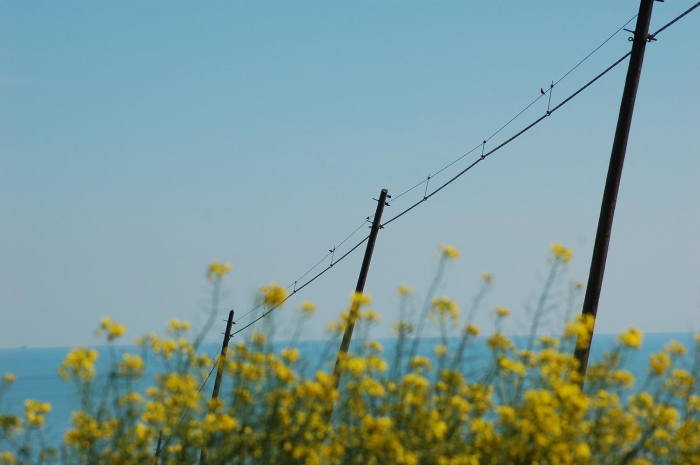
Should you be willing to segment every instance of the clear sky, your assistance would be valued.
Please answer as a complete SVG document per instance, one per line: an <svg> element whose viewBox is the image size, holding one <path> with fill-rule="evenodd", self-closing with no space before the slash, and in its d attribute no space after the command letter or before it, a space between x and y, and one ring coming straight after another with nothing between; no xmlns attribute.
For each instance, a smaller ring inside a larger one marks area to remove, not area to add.
<svg viewBox="0 0 700 465"><path fill-rule="evenodd" d="M202 325L211 289L203 274L212 258L232 262L235 270L226 279L221 319L230 307L242 314L252 306L258 286L273 280L288 286L363 222L383 187L396 196L487 138L635 14L638 1L543 2L429 1L91 2L0 2L0 347L95 344L92 332L104 314L127 324L132 335L161 329L169 317L185 318ZM406 282L424 296L437 267L434 253L439 243L453 244L462 252L439 290L465 305L476 292L481 271L493 272L494 283L478 321L489 330L488 308L507 305L514 313L509 329L515 333L527 327L526 307L533 303L546 275L549 245L555 240L573 248L575 256L557 290L571 280L586 281L627 61L551 117L380 233L366 287L387 328L397 309L396 286ZM700 331L700 182L699 11L695 11L665 32L647 48L617 208L596 330L611 333L633 324L645 331ZM357 278L363 250L359 250L288 302L290 308L307 298L318 303L320 312L305 337L322 338L324 325L346 305ZM553 89L553 106L632 47L623 31ZM546 111L547 99L542 99L485 146L490 149ZM651 30L656 30L694 2L670 0L655 4ZM384 215L392 215L424 195L421 187L388 206ZM436 187L476 158L474 153L430 181ZM337 253L361 238L359 231Z"/></svg>

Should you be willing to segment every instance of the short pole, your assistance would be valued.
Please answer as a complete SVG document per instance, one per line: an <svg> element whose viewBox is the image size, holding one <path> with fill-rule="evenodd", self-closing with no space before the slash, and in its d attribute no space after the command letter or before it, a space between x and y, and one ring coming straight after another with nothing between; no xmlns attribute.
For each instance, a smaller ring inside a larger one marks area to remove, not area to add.
<svg viewBox="0 0 700 465"><path fill-rule="evenodd" d="M214 400L218 398L222 378L225 365L226 355L229 341L231 337L231 330L233 323L234 310L230 310L227 322L226 330L219 359L217 365L217 373L211 399ZM199 464L204 465L206 461L206 447L202 447L200 454L200 459ZM211 405L210 410L211 412Z"/></svg>

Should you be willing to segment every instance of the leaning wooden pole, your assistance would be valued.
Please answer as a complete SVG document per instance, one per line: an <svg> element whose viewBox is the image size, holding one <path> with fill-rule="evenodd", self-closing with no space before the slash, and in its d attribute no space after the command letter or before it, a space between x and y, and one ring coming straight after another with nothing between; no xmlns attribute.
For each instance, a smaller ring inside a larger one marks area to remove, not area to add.
<svg viewBox="0 0 700 465"><path fill-rule="evenodd" d="M629 65L622 97L618 119L601 207L586 291L583 305L582 314L596 317L603 279L615 208L631 124L636 96L639 84L654 0L641 0L636 25ZM579 363L579 372L582 376L582 381L586 372L592 335L592 331L586 340L578 340L574 355Z"/></svg>
<svg viewBox="0 0 700 465"><path fill-rule="evenodd" d="M378 201L376 210L372 224L371 230L362 264L360 273L355 291L356 295L353 299L351 305L350 312L334 369L334 376L336 388L338 387L342 373L342 365L341 361L347 354L351 340L359 306L357 294L362 294L367 276L377 235L381 224L381 218L387 197L389 197L387 189L382 189Z"/></svg>

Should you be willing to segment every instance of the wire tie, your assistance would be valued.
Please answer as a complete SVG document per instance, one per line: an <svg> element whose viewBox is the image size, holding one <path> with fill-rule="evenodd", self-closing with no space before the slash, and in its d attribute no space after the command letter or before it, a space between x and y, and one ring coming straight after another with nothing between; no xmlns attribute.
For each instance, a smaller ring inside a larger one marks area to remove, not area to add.
<svg viewBox="0 0 700 465"><path fill-rule="evenodd" d="M426 181L426 185L424 194L423 201L427 200L427 192L429 184L430 178L431 180L431 175L429 174Z"/></svg>
<svg viewBox="0 0 700 465"><path fill-rule="evenodd" d="M482 151L480 159L483 160L485 159L484 151L486 142L488 141L484 140L482 144Z"/></svg>
<svg viewBox="0 0 700 465"><path fill-rule="evenodd" d="M652 42L657 40L654 34L647 34L646 42ZM633 37L628 37L628 41L630 41L630 42L634 40L635 31L634 31L627 29L623 29L623 30L632 34L633 34ZM662 0L656 0L659 1L664 1Z"/></svg>
<svg viewBox="0 0 700 465"><path fill-rule="evenodd" d="M297 282L295 279L294 284L294 288L293 293L297 292L296 291L296 286Z"/></svg>
<svg viewBox="0 0 700 465"><path fill-rule="evenodd" d="M329 253L330 251L332 255L331 260L330 267L334 266L333 265L334 254L336 247L331 248L333 249L329 249Z"/></svg>
<svg viewBox="0 0 700 465"><path fill-rule="evenodd" d="M551 114L550 110L551 98L553 91L554 84L552 80L551 82L549 90L548 106L546 114L547 114L548 117Z"/></svg>

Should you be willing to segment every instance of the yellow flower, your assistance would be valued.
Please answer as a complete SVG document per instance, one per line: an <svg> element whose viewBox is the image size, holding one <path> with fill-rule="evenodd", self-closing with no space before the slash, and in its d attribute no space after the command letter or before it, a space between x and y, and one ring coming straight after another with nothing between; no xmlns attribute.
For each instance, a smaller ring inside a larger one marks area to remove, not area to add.
<svg viewBox="0 0 700 465"><path fill-rule="evenodd" d="M412 324L408 322L404 321L396 321L393 323L394 331L397 335L403 335L412 333L414 328Z"/></svg>
<svg viewBox="0 0 700 465"><path fill-rule="evenodd" d="M101 321L101 328L107 332L107 336L109 341L113 340L123 335L126 331L126 326L117 323L113 321L108 317L103 317Z"/></svg>
<svg viewBox="0 0 700 465"><path fill-rule="evenodd" d="M687 386L692 386L695 379L695 377L686 371L682 369L675 369L671 371L671 377L680 384Z"/></svg>
<svg viewBox="0 0 700 465"><path fill-rule="evenodd" d="M669 356L666 352L661 352L650 356L650 367L652 374L657 375L661 375L669 368L671 364L671 360Z"/></svg>
<svg viewBox="0 0 700 465"><path fill-rule="evenodd" d="M434 349L436 356L441 357L445 356L447 353L447 347L443 344L438 344Z"/></svg>
<svg viewBox="0 0 700 465"><path fill-rule="evenodd" d="M141 373L144 368L144 362L141 356L135 354L125 353L123 355L123 361L120 366L120 373L124 375L131 373Z"/></svg>
<svg viewBox="0 0 700 465"><path fill-rule="evenodd" d="M612 379L624 386L628 389L631 389L634 383L635 379L632 373L626 370L615 370L612 374Z"/></svg>
<svg viewBox="0 0 700 465"><path fill-rule="evenodd" d="M28 423L32 426L37 427L41 427L44 423L44 419L45 415L51 411L51 405L48 403L42 403L38 401L34 400L25 400L25 414Z"/></svg>
<svg viewBox="0 0 700 465"><path fill-rule="evenodd" d="M94 364L98 358L98 354L96 350L83 347L79 347L71 350L62 364L59 368L59 374L64 380L68 380L71 375L79 378L84 381L91 381L95 374L95 368Z"/></svg>
<svg viewBox="0 0 700 465"><path fill-rule="evenodd" d="M494 311L497 316L501 317L505 317L509 315L510 315L510 310L506 307L495 307Z"/></svg>
<svg viewBox="0 0 700 465"><path fill-rule="evenodd" d="M259 345L264 345L267 339L267 337L264 333L255 332L251 335L251 339L254 344Z"/></svg>
<svg viewBox="0 0 700 465"><path fill-rule="evenodd" d="M618 339L621 344L625 346L637 349L642 345L643 335L641 331L634 327L630 327L627 331L621 333Z"/></svg>
<svg viewBox="0 0 700 465"><path fill-rule="evenodd" d="M487 272L482 272L481 275L482 280L486 283L489 284L492 282L493 277L491 273Z"/></svg>
<svg viewBox="0 0 700 465"><path fill-rule="evenodd" d="M480 331L478 327L474 325L470 324L469 324L464 327L464 331L470 335L472 336L476 336L478 335Z"/></svg>
<svg viewBox="0 0 700 465"><path fill-rule="evenodd" d="M377 341L373 340L368 343L368 347L378 353L383 351L384 349L383 345Z"/></svg>
<svg viewBox="0 0 700 465"><path fill-rule="evenodd" d="M9 384L13 383L16 379L16 377L14 374L10 373L6 373L3 378L4 382L8 384Z"/></svg>
<svg viewBox="0 0 700 465"><path fill-rule="evenodd" d="M589 459L591 454L590 447L585 443L579 443L576 447L576 457L580 458L581 459L587 460Z"/></svg>
<svg viewBox="0 0 700 465"><path fill-rule="evenodd" d="M449 260L458 259L460 255L458 251L454 246L450 245L442 245L442 243L439 247L442 255L444 258Z"/></svg>
<svg viewBox="0 0 700 465"><path fill-rule="evenodd" d="M175 332L180 331L186 331L190 329L190 323L187 321L182 321L182 322L176 319L172 319L169 323L169 329Z"/></svg>
<svg viewBox="0 0 700 465"><path fill-rule="evenodd" d="M487 341L487 343L492 349L497 350L505 350L512 347L512 343L510 339L498 332L495 332Z"/></svg>
<svg viewBox="0 0 700 465"><path fill-rule="evenodd" d="M366 370L367 366L365 359L358 357L353 357L346 361L346 366L349 371L356 377L363 373Z"/></svg>
<svg viewBox="0 0 700 465"><path fill-rule="evenodd" d="M217 424L219 430L225 433L230 433L236 428L237 424L237 420L234 418L226 414L221 414L218 419L218 426Z"/></svg>
<svg viewBox="0 0 700 465"><path fill-rule="evenodd" d="M685 355L687 351L686 347L682 344L677 341L673 340L667 344L666 349L669 352L674 355Z"/></svg>
<svg viewBox="0 0 700 465"><path fill-rule="evenodd" d="M143 400L140 394L136 392L131 392L122 396L118 399L118 404L123 405L131 403L139 403Z"/></svg>
<svg viewBox="0 0 700 465"><path fill-rule="evenodd" d="M443 421L439 421L433 425L432 430L433 436L438 440L442 440L447 430L447 424Z"/></svg>
<svg viewBox="0 0 700 465"><path fill-rule="evenodd" d="M438 313L441 316L448 314L455 320L459 317L459 309L457 305L454 301L447 297L433 299L432 303L433 307Z"/></svg>
<svg viewBox="0 0 700 465"><path fill-rule="evenodd" d="M363 319L372 322L377 322L381 319L379 314L373 310L369 309L368 309L361 314L361 319Z"/></svg>
<svg viewBox="0 0 700 465"><path fill-rule="evenodd" d="M289 348L282 350L280 354L282 358L283 358L292 364L296 362L300 359L300 354L298 349L294 347L290 348Z"/></svg>
<svg viewBox="0 0 700 465"><path fill-rule="evenodd" d="M526 374L525 366L521 363L504 357L499 359L499 367L505 371L514 373L519 375L523 378Z"/></svg>
<svg viewBox="0 0 700 465"><path fill-rule="evenodd" d="M398 288L398 292L400 296L404 296L408 295L413 294L414 291L412 287L401 284Z"/></svg>
<svg viewBox="0 0 700 465"><path fill-rule="evenodd" d="M576 338L577 348L586 348L590 345L590 340L595 324L595 316L588 314L583 315L577 315L575 321L567 323L564 337L565 339Z"/></svg>
<svg viewBox="0 0 700 465"><path fill-rule="evenodd" d="M276 307L281 305L285 301L287 297L286 290L274 282L273 282L268 285L261 288L261 294L263 295L263 299L264 303L270 307Z"/></svg>
<svg viewBox="0 0 700 465"><path fill-rule="evenodd" d="M220 279L222 278L232 270L232 265L229 263L223 263L216 261L212 261L207 271L206 276L208 280L212 281L217 278Z"/></svg>
<svg viewBox="0 0 700 465"><path fill-rule="evenodd" d="M307 315L311 315L312 314L316 311L317 307L313 302L307 300L302 302L299 308L300 311Z"/></svg>
<svg viewBox="0 0 700 465"><path fill-rule="evenodd" d="M410 367L413 371L419 368L425 368L429 371L431 367L431 363L429 359L425 357L421 356L415 356L411 359L410 363Z"/></svg>
<svg viewBox="0 0 700 465"><path fill-rule="evenodd" d="M551 247L551 251L553 254L555 259L560 260L564 263L568 263L573 256L573 252L568 248L558 243L554 243Z"/></svg>
<svg viewBox="0 0 700 465"><path fill-rule="evenodd" d="M355 292L351 295L351 303L360 307L369 304L372 300L371 296L368 295L363 293Z"/></svg>

